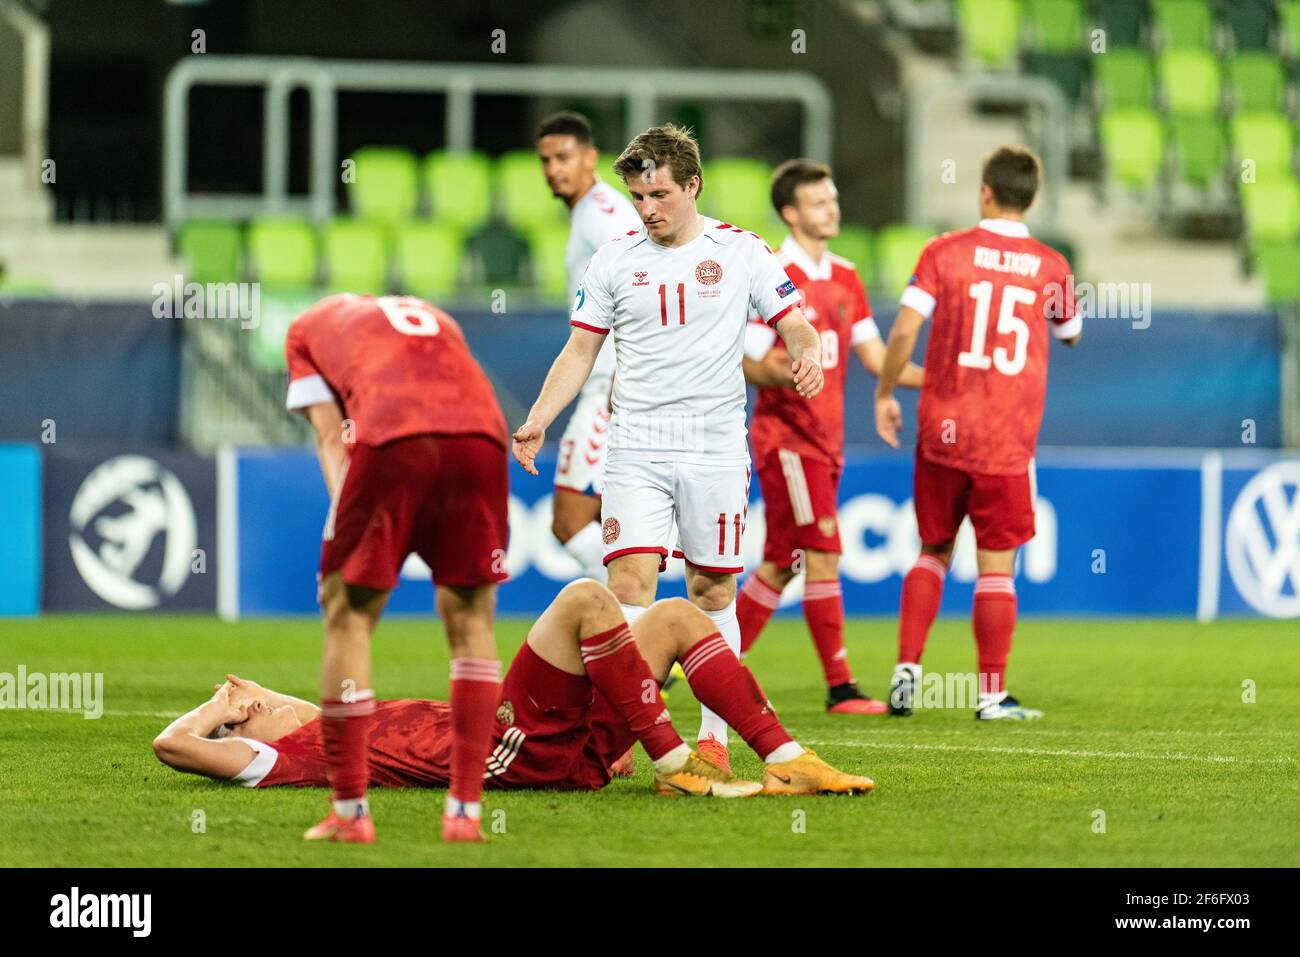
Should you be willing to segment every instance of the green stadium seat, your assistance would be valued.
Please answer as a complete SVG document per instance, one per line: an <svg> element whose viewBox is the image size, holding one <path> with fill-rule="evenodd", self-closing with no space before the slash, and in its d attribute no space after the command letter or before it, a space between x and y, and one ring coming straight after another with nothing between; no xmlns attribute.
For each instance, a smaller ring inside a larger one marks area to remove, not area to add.
<svg viewBox="0 0 1300 957"><path fill-rule="evenodd" d="M1212 46L1214 16L1208 0L1152 0L1152 15L1154 31L1159 48L1166 50L1183 49L1208 50Z"/></svg>
<svg viewBox="0 0 1300 957"><path fill-rule="evenodd" d="M544 299L553 302L566 303L569 297L565 259L569 228L563 223L542 223L527 233L535 291Z"/></svg>
<svg viewBox="0 0 1300 957"><path fill-rule="evenodd" d="M1150 58L1143 51L1133 48L1108 48L1106 52L1095 56L1095 74L1100 104L1103 109L1138 107L1148 107L1153 103L1154 77Z"/></svg>
<svg viewBox="0 0 1300 957"><path fill-rule="evenodd" d="M701 201L706 214L749 230L761 233L775 221L775 213L771 207L771 167L758 160L742 157L719 158L706 164L703 171L703 194Z"/></svg>
<svg viewBox="0 0 1300 957"><path fill-rule="evenodd" d="M1106 111L1100 119L1100 137L1111 180L1127 187L1140 190L1148 190L1158 182L1163 163L1164 145L1163 129L1156 113L1149 109L1135 107Z"/></svg>
<svg viewBox="0 0 1300 957"><path fill-rule="evenodd" d="M1283 50L1291 59L1300 59L1300 0L1283 0L1280 8L1279 31Z"/></svg>
<svg viewBox="0 0 1300 957"><path fill-rule="evenodd" d="M185 275L188 280L202 283L213 282L225 283L238 280L240 276L240 261L241 241L240 228L235 222L222 220L192 220L181 225L178 236L179 253L185 262Z"/></svg>
<svg viewBox="0 0 1300 957"><path fill-rule="evenodd" d="M1293 242L1261 242L1252 250L1255 267L1264 279L1269 301L1275 304L1300 302L1300 240Z"/></svg>
<svg viewBox="0 0 1300 957"><path fill-rule="evenodd" d="M387 272L388 261L384 229L375 223L357 219L339 219L328 224L322 231L322 257L327 287L334 292L351 292L364 295L381 295L388 291Z"/></svg>
<svg viewBox="0 0 1300 957"><path fill-rule="evenodd" d="M1300 181L1294 177L1268 182L1244 183L1239 186L1243 215L1253 245L1270 242L1293 242L1300 238Z"/></svg>
<svg viewBox="0 0 1300 957"><path fill-rule="evenodd" d="M1081 0L1024 0L1023 13L1027 30L1028 48L1041 53L1076 53L1082 48L1086 39L1084 6Z"/></svg>
<svg viewBox="0 0 1300 957"><path fill-rule="evenodd" d="M871 231L863 226L851 224L842 224L838 235L829 241L828 247L831 252L853 262L864 285L870 288L874 283L874 245Z"/></svg>
<svg viewBox="0 0 1300 957"><path fill-rule="evenodd" d="M1231 0L1221 6L1221 13L1233 37L1233 45L1236 50L1266 50L1270 48L1273 25L1274 0Z"/></svg>
<svg viewBox="0 0 1300 957"><path fill-rule="evenodd" d="M1176 116L1202 116L1218 114L1221 104L1222 84L1218 62L1212 54L1204 50L1178 49L1162 54L1157 61L1157 70L1161 85L1163 98L1169 111Z"/></svg>
<svg viewBox="0 0 1300 957"><path fill-rule="evenodd" d="M453 293L458 285L465 243L464 234L456 227L445 222L413 221L399 224L394 229L394 263L398 278L398 286L402 291L436 301Z"/></svg>
<svg viewBox="0 0 1300 957"><path fill-rule="evenodd" d="M1020 32L1020 12L1017 0L956 0L956 17L963 50L966 56L984 67L996 69L1014 67Z"/></svg>
<svg viewBox="0 0 1300 957"><path fill-rule="evenodd" d="M1214 117L1173 117L1169 124L1169 134L1174 153L1176 177L1180 181L1202 189L1210 187L1223 181L1227 154L1226 135L1221 121Z"/></svg>
<svg viewBox="0 0 1300 957"><path fill-rule="evenodd" d="M1239 162L1254 161L1257 181L1261 182L1279 175L1290 176L1291 170L1293 144L1292 131L1285 117L1277 113L1260 112L1256 113L1241 113L1232 118L1230 125L1234 154Z"/></svg>
<svg viewBox="0 0 1300 957"><path fill-rule="evenodd" d="M432 152L425 157L422 169L423 183L432 217L440 223L462 230L473 230L488 220L492 212L492 180L490 159L480 153Z"/></svg>
<svg viewBox="0 0 1300 957"><path fill-rule="evenodd" d="M1142 43L1144 30L1147 24L1148 10L1145 0L1101 0L1096 5L1098 23L1105 30L1107 50L1111 51L1119 47L1135 47Z"/></svg>
<svg viewBox="0 0 1300 957"><path fill-rule="evenodd" d="M416 159L410 152L402 148L377 146L358 149L351 158L355 165L353 179L348 185L350 203L354 215L363 218L392 222L408 218L415 214L418 200L418 180Z"/></svg>
<svg viewBox="0 0 1300 957"><path fill-rule="evenodd" d="M1228 77L1234 111L1283 110L1285 105L1285 81L1281 61L1271 54L1260 52L1237 54L1228 61Z"/></svg>
<svg viewBox="0 0 1300 957"><path fill-rule="evenodd" d="M901 224L884 226L876 236L876 270L877 286L892 299L900 295L912 276L924 246L936 234L933 230Z"/></svg>
<svg viewBox="0 0 1300 957"><path fill-rule="evenodd" d="M495 167L496 188L505 222L519 230L527 230L546 220L564 220L567 211L563 203L552 195L544 177L536 154L530 150L515 150L498 157Z"/></svg>
<svg viewBox="0 0 1300 957"><path fill-rule="evenodd" d="M1088 86L1091 57L1087 54L1071 53L1030 53L1025 56L1025 71L1031 74L1045 77L1051 81L1060 89L1068 104L1072 106L1077 105Z"/></svg>
<svg viewBox="0 0 1300 957"><path fill-rule="evenodd" d="M474 277L477 282L492 287L512 287L521 283L529 252L528 244L524 236L504 223L493 220L467 239L465 250L474 268Z"/></svg>
<svg viewBox="0 0 1300 957"><path fill-rule="evenodd" d="M249 343L252 361L257 368L281 373L286 367L284 344L291 323L317 300L313 293L302 291L263 291L260 295L260 312L257 325L253 328Z"/></svg>
<svg viewBox="0 0 1300 957"><path fill-rule="evenodd" d="M316 248L313 233L309 225L302 220L287 218L264 217L253 220L248 229L246 250L252 274L256 280L267 286L276 287L301 287L314 285L316 277Z"/></svg>

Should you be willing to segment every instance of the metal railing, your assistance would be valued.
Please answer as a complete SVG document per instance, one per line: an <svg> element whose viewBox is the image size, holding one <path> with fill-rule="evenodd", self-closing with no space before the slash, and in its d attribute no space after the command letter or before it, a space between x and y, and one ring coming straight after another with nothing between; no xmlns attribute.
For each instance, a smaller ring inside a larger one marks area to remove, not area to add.
<svg viewBox="0 0 1300 957"><path fill-rule="evenodd" d="M440 93L446 96L445 141L448 151L469 151L474 141L474 98L480 94L580 95L623 98L626 105L627 139L658 122L661 100L692 99L797 102L803 109L801 136L804 155L829 163L832 149L832 100L823 82L803 72L571 67L527 65L434 64L203 55L181 60L167 78L164 99L164 218L169 228L193 217L247 218L255 215L293 213L322 223L334 214L339 173L337 152L337 96L340 91ZM261 86L264 98L263 191L255 194L194 195L188 189L189 92L201 85ZM310 107L309 193L305 196L289 195L289 98L294 89L307 89Z"/></svg>

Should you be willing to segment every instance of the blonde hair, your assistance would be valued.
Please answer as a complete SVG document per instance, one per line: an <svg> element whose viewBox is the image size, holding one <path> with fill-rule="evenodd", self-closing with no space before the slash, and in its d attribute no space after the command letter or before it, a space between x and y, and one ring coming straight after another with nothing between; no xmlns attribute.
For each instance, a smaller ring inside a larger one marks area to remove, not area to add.
<svg viewBox="0 0 1300 957"><path fill-rule="evenodd" d="M668 166L674 182L684 189L693 176L700 176L700 186L695 198L702 194L703 184L699 147L690 129L669 123L643 131L631 141L613 165L614 172L627 182L660 166Z"/></svg>

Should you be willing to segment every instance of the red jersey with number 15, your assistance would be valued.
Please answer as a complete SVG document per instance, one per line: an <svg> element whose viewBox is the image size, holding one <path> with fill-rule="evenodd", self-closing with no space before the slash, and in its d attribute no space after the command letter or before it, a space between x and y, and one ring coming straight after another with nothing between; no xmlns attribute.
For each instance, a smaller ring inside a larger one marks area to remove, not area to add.
<svg viewBox="0 0 1300 957"><path fill-rule="evenodd" d="M932 320L925 360L926 373L918 412L918 451L931 462L976 474L1007 475L1025 473L1034 454L1044 408L1048 360L1048 330L1057 338L1069 338L1081 332L1081 319L1075 315L1071 270L1064 256L1032 237L1021 221L983 220L978 227L937 236L925 248L900 302Z"/></svg>
<svg viewBox="0 0 1300 957"><path fill-rule="evenodd" d="M879 335L863 286L852 262L827 252L815 263L792 236L787 237L777 252L779 261L804 298L800 309L820 335L824 388L814 399L804 399L793 388L773 387L759 389L749 432L755 459L761 461L775 449L788 449L802 456L821 459L839 468L843 463L844 392L846 363L854 346ZM757 361L773 347L785 351L774 330L762 323L752 323L746 334L746 356Z"/></svg>
<svg viewBox="0 0 1300 957"><path fill-rule="evenodd" d="M291 324L285 344L289 378L287 406L291 410L336 399L354 426L354 441L376 447L400 438L426 434L483 435L506 447L506 423L489 380L472 356L459 325L445 312L414 297L375 297L346 294L327 297L303 313Z"/></svg>

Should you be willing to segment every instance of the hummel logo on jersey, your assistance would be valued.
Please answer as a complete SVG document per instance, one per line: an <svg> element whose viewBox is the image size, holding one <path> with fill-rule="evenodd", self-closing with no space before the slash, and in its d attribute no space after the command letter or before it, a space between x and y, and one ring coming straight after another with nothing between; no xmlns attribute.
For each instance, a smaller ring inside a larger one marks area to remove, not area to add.
<svg viewBox="0 0 1300 957"><path fill-rule="evenodd" d="M786 279L788 280L777 287L776 286L776 291L783 299L795 292L796 287L794 281Z"/></svg>
<svg viewBox="0 0 1300 957"><path fill-rule="evenodd" d="M633 286L645 286L649 284L647 271L636 271L634 274Z"/></svg>

